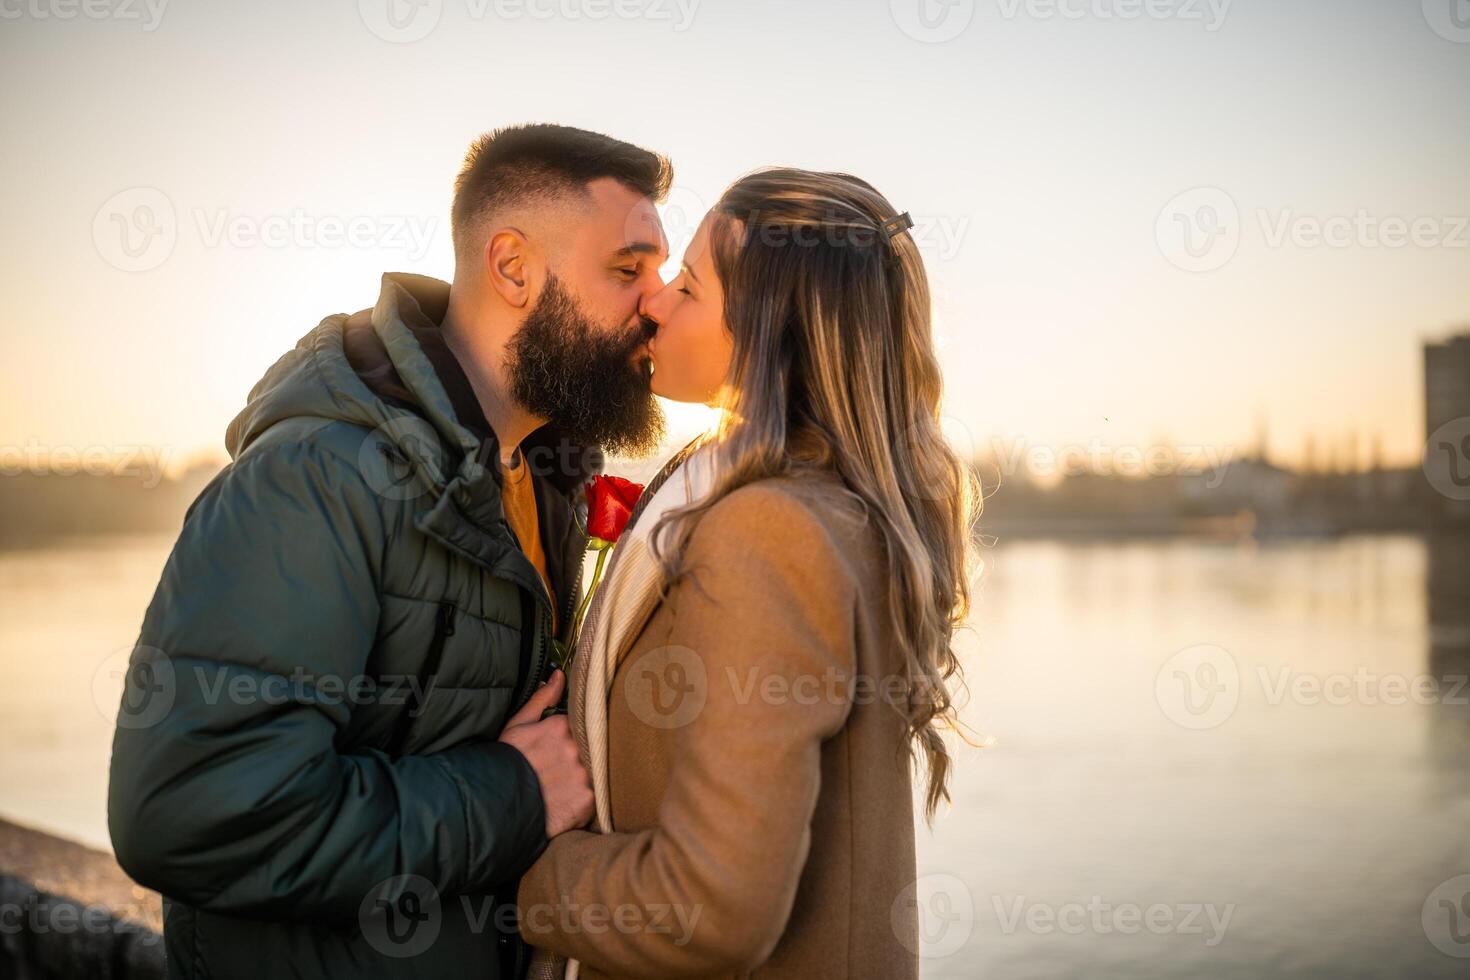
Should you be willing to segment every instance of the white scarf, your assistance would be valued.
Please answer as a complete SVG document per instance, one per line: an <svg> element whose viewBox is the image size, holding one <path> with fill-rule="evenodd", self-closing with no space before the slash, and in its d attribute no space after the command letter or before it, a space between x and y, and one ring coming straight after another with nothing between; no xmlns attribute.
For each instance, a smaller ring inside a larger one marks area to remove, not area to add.
<svg viewBox="0 0 1470 980"><path fill-rule="evenodd" d="M709 443L691 452L664 481L616 545L616 559L592 604L599 607L597 614L590 614L574 656L586 658L586 693L584 721L594 794L596 831L610 834L613 828L611 813L608 732L608 701L619 656L637 636L659 603L660 565L653 551L653 534L663 514L701 499L713 491L715 480L713 447ZM563 980L577 980L581 963L574 959L568 960Z"/></svg>

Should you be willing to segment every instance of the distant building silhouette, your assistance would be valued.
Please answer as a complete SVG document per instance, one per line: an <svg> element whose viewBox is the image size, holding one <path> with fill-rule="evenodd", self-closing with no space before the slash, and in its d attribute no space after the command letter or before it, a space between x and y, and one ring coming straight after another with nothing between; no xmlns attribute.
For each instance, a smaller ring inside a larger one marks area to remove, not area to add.
<svg viewBox="0 0 1470 980"><path fill-rule="evenodd" d="M1424 471L1430 485L1442 491L1433 502L1432 517L1457 524L1470 523L1470 501L1450 498L1443 487L1470 487L1470 333L1463 333L1436 343L1425 343L1424 350L1425 424Z"/></svg>
<svg viewBox="0 0 1470 980"><path fill-rule="evenodd" d="M1470 333L1464 333L1438 343L1426 343L1424 349L1424 369L1426 438L1444 424L1460 418L1470 418Z"/></svg>

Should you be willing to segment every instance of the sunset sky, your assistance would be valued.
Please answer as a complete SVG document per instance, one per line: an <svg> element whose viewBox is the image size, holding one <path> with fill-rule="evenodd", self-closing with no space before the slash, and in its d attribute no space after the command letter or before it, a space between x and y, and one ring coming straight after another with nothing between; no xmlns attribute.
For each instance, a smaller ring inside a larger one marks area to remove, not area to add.
<svg viewBox="0 0 1470 980"><path fill-rule="evenodd" d="M538 120L588 126L672 156L677 185L666 220L677 247L730 180L765 163L848 170L870 180L915 219L935 289L952 430L981 450L997 438L1041 445L1180 443L1246 447L1264 413L1275 454L1293 462L1309 432L1328 445L1357 431L1363 456L1376 435L1391 463L1416 461L1422 440L1421 344L1470 321L1470 19L1449 0L982 0L795 3L737 0L376 0L238 5L100 0L90 16L60 0L0 0L0 80L8 96L0 124L0 272L6 286L0 446L74 447L160 445L179 455L220 448L224 428L261 372L324 316L370 306L386 269L451 277L448 208L452 177L471 138L500 124Z"/></svg>

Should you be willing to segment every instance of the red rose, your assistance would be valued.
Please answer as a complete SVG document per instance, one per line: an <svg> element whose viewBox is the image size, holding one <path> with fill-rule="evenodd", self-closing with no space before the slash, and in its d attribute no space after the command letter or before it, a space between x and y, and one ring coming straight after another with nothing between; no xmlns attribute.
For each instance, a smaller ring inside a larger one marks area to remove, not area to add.
<svg viewBox="0 0 1470 980"><path fill-rule="evenodd" d="M611 544L618 540L630 519L632 511L644 489L642 485L618 477L598 475L584 487L588 508L587 531L590 537Z"/></svg>

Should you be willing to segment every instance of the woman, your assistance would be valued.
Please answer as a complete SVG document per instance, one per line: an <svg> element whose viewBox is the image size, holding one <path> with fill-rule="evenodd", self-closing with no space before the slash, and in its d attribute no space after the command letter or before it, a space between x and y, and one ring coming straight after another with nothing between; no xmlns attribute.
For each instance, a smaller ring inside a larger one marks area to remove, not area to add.
<svg viewBox="0 0 1470 980"><path fill-rule="evenodd" d="M967 547L975 502L966 468L945 445L937 425L942 382L931 339L929 293L919 253L891 205L867 183L846 175L777 168L747 176L728 189L692 239L681 272L644 310L660 327L650 345L656 393L724 408L718 432L674 461L646 491L582 633L572 671L572 723L595 779L598 830L560 834L520 882L521 932L534 947L574 960L582 977L917 977L911 758L922 762L926 816L944 799L950 759L937 729L955 722L946 681L958 672L950 635L967 611ZM562 975L542 954L533 975Z"/></svg>

